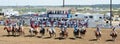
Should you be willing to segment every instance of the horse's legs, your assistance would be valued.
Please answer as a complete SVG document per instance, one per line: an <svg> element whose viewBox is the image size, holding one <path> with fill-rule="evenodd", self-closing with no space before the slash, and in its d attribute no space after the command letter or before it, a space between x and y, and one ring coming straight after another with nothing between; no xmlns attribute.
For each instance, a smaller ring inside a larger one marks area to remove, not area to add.
<svg viewBox="0 0 120 44"><path fill-rule="evenodd" d="M112 40L115 41L116 37L112 37Z"/></svg>
<svg viewBox="0 0 120 44"><path fill-rule="evenodd" d="M97 40L100 40L100 36L96 36Z"/></svg>
<svg viewBox="0 0 120 44"><path fill-rule="evenodd" d="M10 32L8 32L8 37L10 34Z"/></svg>
<svg viewBox="0 0 120 44"><path fill-rule="evenodd" d="M12 31L12 35L14 35L14 33L16 32Z"/></svg>
<svg viewBox="0 0 120 44"><path fill-rule="evenodd" d="M31 29L30 32L31 36L33 36L33 31Z"/></svg>
<svg viewBox="0 0 120 44"><path fill-rule="evenodd" d="M56 37L56 33L52 34L55 36L53 37Z"/></svg>

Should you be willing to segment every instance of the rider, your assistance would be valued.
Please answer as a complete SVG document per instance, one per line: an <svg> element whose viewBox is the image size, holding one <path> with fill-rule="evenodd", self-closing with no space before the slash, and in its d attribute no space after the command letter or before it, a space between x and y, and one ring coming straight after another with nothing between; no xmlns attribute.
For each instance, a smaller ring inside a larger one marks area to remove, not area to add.
<svg viewBox="0 0 120 44"><path fill-rule="evenodd" d="M55 33L54 25L51 25L50 29L48 30L52 33Z"/></svg>
<svg viewBox="0 0 120 44"><path fill-rule="evenodd" d="M78 37L79 33L79 28L77 24L74 26L74 33L73 31L74 35L75 37L77 35Z"/></svg>
<svg viewBox="0 0 120 44"><path fill-rule="evenodd" d="M98 25L97 24L97 28L95 32L97 32L97 34L99 34L101 36L100 26Z"/></svg>
<svg viewBox="0 0 120 44"><path fill-rule="evenodd" d="M33 31L34 29L34 22L31 17L30 21L30 25L31 27L30 31Z"/></svg>
<svg viewBox="0 0 120 44"><path fill-rule="evenodd" d="M74 32L77 32L79 30L79 26L76 24L74 27Z"/></svg>
<svg viewBox="0 0 120 44"><path fill-rule="evenodd" d="M19 19L18 24L19 28L23 29L23 26L22 28L23 24L22 19Z"/></svg>

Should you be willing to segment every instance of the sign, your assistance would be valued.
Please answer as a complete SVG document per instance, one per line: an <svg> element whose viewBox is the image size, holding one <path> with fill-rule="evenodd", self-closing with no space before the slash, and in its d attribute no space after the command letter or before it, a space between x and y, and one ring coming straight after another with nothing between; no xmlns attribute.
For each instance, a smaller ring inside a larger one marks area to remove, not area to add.
<svg viewBox="0 0 120 44"><path fill-rule="evenodd" d="M56 17L61 18L59 17L66 18L67 18L67 14L49 14L49 17Z"/></svg>

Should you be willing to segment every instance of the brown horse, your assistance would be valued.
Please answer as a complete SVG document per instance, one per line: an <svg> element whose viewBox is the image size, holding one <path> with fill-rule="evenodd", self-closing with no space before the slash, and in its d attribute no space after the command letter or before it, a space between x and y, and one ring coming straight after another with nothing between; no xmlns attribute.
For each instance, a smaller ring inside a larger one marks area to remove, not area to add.
<svg viewBox="0 0 120 44"><path fill-rule="evenodd" d="M99 31L95 31L95 35L97 40L100 40L101 36L101 33Z"/></svg>
<svg viewBox="0 0 120 44"><path fill-rule="evenodd" d="M113 30L110 34L110 36L111 36L113 41L116 39L117 35L118 34L114 31Z"/></svg>
<svg viewBox="0 0 120 44"><path fill-rule="evenodd" d="M4 30L8 31L7 32L9 36L11 31L12 32L12 27L9 27L5 26L4 29ZM13 35L14 34L12 34L12 35Z"/></svg>
<svg viewBox="0 0 120 44"><path fill-rule="evenodd" d="M5 25L4 30L7 30L8 34L8 36L12 35L9 33L11 32L14 37L17 33L15 32L17 32L17 28L13 27L15 26L10 27L6 27Z"/></svg>

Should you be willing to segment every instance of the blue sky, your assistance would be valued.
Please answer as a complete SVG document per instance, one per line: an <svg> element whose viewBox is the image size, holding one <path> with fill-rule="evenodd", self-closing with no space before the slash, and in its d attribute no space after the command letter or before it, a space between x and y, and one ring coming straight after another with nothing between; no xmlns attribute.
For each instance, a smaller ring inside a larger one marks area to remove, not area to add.
<svg viewBox="0 0 120 44"><path fill-rule="evenodd" d="M62 5L62 0L0 0L0 6L9 6L22 5ZM101 4L109 4L109 0L65 0L65 4L68 5L88 5ZM113 0L113 4L120 4L120 1L118 0Z"/></svg>

